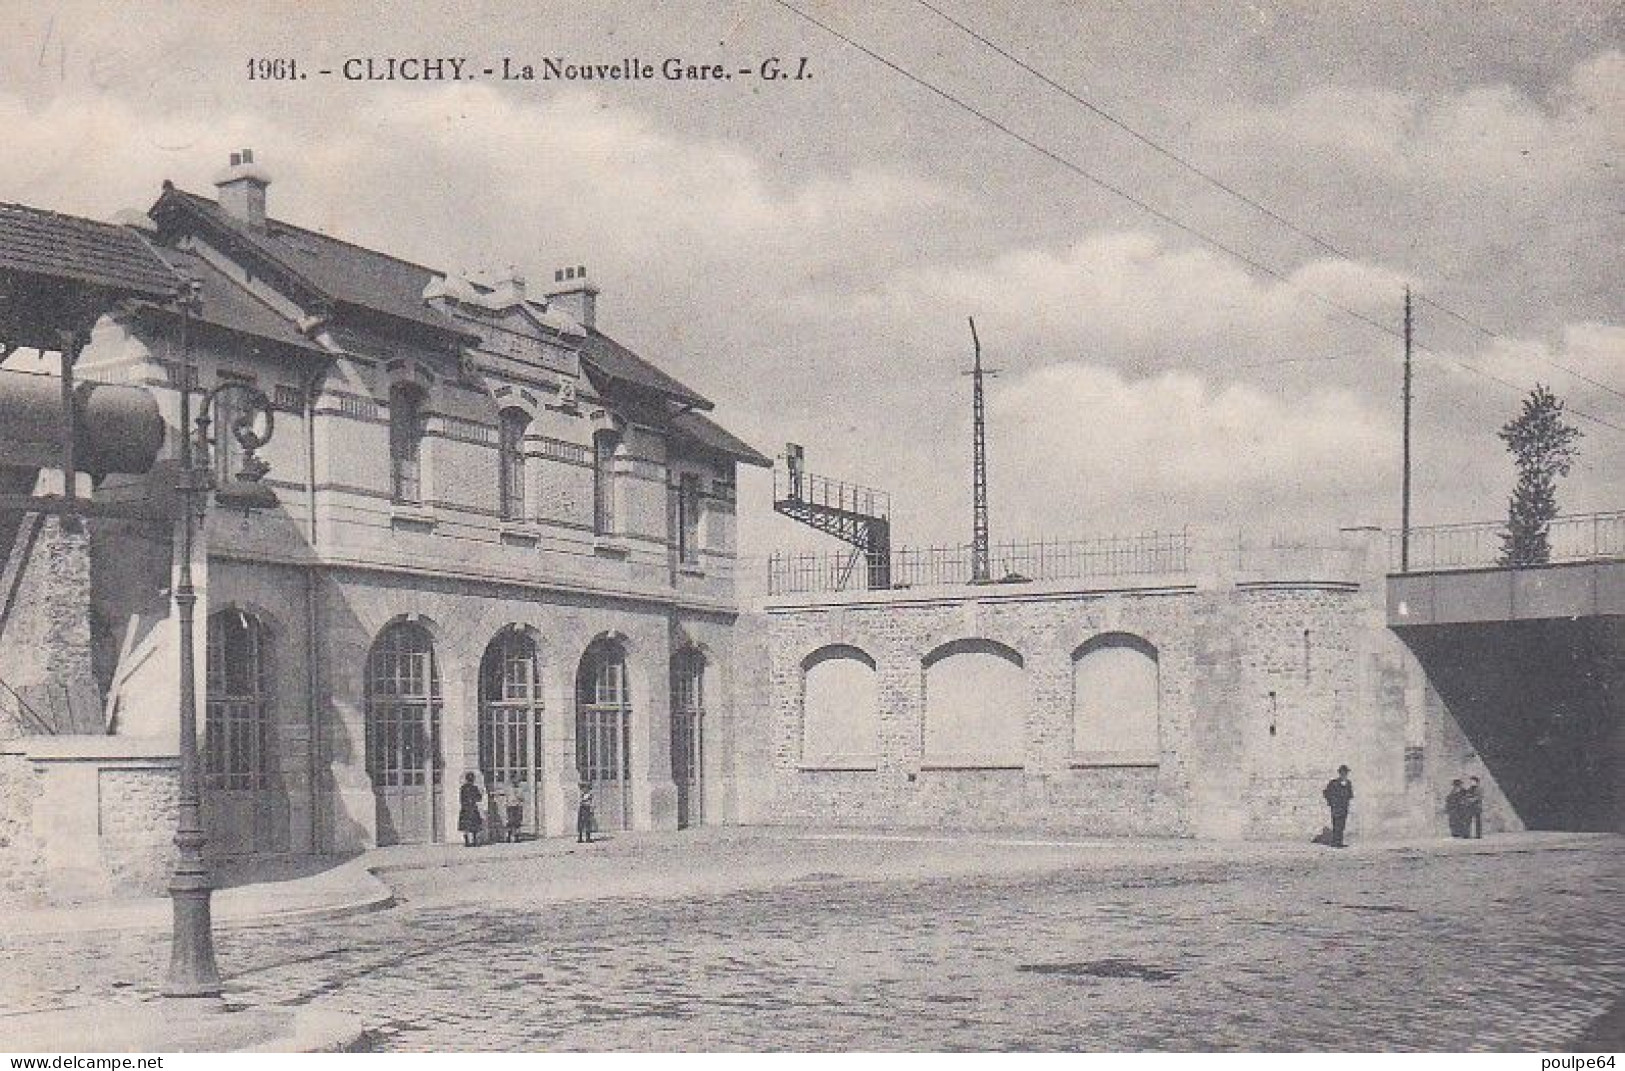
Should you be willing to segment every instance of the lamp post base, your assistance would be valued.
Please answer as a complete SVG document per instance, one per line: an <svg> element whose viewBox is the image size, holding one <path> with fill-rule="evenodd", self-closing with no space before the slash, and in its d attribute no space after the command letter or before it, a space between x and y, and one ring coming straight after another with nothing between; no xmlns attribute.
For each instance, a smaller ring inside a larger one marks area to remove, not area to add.
<svg viewBox="0 0 1625 1071"><path fill-rule="evenodd" d="M165 997L218 997L222 991L212 938L211 907L211 890L206 884L201 887L188 887L177 884L170 887L173 909L173 930L172 955L168 977L161 992Z"/></svg>

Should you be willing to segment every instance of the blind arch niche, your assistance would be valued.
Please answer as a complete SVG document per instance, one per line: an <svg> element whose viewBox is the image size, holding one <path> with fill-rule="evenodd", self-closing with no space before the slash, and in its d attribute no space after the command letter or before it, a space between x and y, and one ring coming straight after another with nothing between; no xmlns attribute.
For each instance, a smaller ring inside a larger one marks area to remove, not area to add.
<svg viewBox="0 0 1625 1071"><path fill-rule="evenodd" d="M1076 765L1156 765L1160 758L1160 669L1157 648L1140 637L1124 633L1110 633L1090 639L1073 653L1073 750Z"/></svg>
<svg viewBox="0 0 1625 1071"><path fill-rule="evenodd" d="M1021 768L1024 764L1026 727L1031 704L1031 687L1021 654L1004 645L987 639L963 639L940 646L923 659L925 698L922 765L940 768Z"/></svg>
<svg viewBox="0 0 1625 1071"><path fill-rule="evenodd" d="M803 679L802 768L869 770L877 768L879 748L879 692L875 660L860 648L838 644L819 648L802 661Z"/></svg>

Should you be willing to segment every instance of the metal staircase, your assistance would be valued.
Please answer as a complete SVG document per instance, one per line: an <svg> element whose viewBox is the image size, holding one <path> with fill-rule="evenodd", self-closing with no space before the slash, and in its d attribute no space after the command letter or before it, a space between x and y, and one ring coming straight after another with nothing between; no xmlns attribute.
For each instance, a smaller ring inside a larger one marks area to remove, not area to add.
<svg viewBox="0 0 1625 1071"><path fill-rule="evenodd" d="M791 443L774 468L774 511L843 541L855 548L841 579L844 584L861 559L864 563L866 587L873 590L891 587L891 554L888 492L816 475L806 471L802 447Z"/></svg>

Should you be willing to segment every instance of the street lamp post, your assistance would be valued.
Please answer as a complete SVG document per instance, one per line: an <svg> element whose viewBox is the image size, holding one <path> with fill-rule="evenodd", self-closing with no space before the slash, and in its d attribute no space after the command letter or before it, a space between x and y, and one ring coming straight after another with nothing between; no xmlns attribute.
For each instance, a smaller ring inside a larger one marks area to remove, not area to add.
<svg viewBox="0 0 1625 1071"><path fill-rule="evenodd" d="M163 995L171 997L215 997L222 989L213 945L211 907L212 884L203 852L206 839L202 823L200 758L198 750L195 674L195 591L192 561L195 525L206 516L209 491L216 490L219 501L248 510L276 505L274 491L259 482L269 467L254 452L271 438L273 408L262 392L244 383L226 382L207 393L200 402L194 442L191 409L191 318L198 305L198 283L181 300L180 440L181 498L180 568L174 594L179 632L179 774L175 864L169 887L173 913L172 955ZM216 398L232 391L244 396L229 430L244 450L243 470L217 489L208 463L210 410ZM263 414L263 431L255 418Z"/></svg>

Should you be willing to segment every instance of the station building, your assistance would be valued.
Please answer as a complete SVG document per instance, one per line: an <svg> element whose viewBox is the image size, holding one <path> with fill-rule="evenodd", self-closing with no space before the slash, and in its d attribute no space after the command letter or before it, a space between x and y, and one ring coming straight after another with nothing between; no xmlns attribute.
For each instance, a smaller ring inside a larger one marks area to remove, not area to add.
<svg viewBox="0 0 1625 1071"><path fill-rule="evenodd" d="M1 704L0 787L8 797L0 857L8 890L160 889L172 849L179 649L173 606L179 390L187 376L194 396L233 379L256 386L274 405L274 435L261 453L278 506L249 514L212 508L194 545L208 850L218 859L346 852L377 845L457 839L458 783L473 772L493 805L519 804L528 835L558 834L573 826L579 785L592 784L602 828L667 829L734 818L728 735L734 730L735 466L769 462L710 418L711 402L599 329L598 288L578 265L559 270L544 294L511 271L465 278L282 222L269 213L270 175L244 150L219 176L212 199L166 184L143 222L143 238L177 275L198 282L197 310L132 301L98 325L76 373L84 379L143 386L158 397L170 429L163 456L147 477L102 480L96 497L171 504L168 517L95 519L82 527L35 515L11 523L0 675L16 687ZM213 463L224 478L243 460L228 431L242 395L226 392L212 415Z"/></svg>

